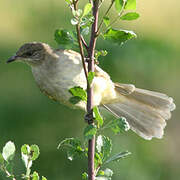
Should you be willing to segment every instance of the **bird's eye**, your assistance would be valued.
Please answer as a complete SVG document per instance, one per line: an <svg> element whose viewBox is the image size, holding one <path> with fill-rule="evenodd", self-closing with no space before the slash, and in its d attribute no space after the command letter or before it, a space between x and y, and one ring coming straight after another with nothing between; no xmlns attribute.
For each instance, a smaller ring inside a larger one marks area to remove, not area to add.
<svg viewBox="0 0 180 180"><path fill-rule="evenodd" d="M28 57L33 55L33 52L31 51L27 51L29 52L24 53L24 56Z"/></svg>

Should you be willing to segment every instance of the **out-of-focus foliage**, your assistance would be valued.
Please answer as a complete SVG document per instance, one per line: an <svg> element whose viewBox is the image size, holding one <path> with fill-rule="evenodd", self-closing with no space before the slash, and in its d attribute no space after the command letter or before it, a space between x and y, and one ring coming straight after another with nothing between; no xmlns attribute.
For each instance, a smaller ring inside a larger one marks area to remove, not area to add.
<svg viewBox="0 0 180 180"><path fill-rule="evenodd" d="M18 63L6 64L5 62L24 42L31 41L39 41L46 42L55 48L58 48L53 38L54 30L61 28L67 28L71 27L70 20L71 20L70 13L62 0L37 0L26 1L20 0L16 1L2 0L0 2L0 68L0 147L2 148L5 142L11 140L16 144L18 150L23 143L34 144L39 144L41 151L41 156L36 161L34 168L50 179L55 180L81 179L80 174L86 170L86 159L76 160L72 163L67 160L63 151L57 150L57 145L66 137L70 137L75 136L82 137L82 130L85 126L83 118L83 112L70 109L50 100L41 93L34 82L30 69L27 65ZM98 42L98 49L108 50L107 56L103 57L99 57L100 64L111 76L115 82L132 83L139 87L166 93L174 98L177 108L173 114L172 118L167 124L164 139L160 140L145 141L133 133L130 132L114 136L112 143L115 147L114 149L121 151L127 149L132 152L132 155L124 161L112 165L115 172L113 176L113 180L119 180L119 177L124 180L176 180L180 175L179 169L180 165L180 156L178 155L180 146L179 135L180 124L179 121L180 111L177 106L180 102L179 88L180 89L179 79L180 75L179 34L179 6L180 2L176 0L163 2L163 0L153 0L149 1L138 1L138 11L142 17L131 23L129 29L133 29L138 35L138 39L127 42L123 47L111 46L107 43ZM16 170L19 175L23 170L22 163L18 160ZM127 27L129 21L121 21L123 27ZM173 2L177 6L172 6ZM112 132L107 131L107 135Z"/></svg>

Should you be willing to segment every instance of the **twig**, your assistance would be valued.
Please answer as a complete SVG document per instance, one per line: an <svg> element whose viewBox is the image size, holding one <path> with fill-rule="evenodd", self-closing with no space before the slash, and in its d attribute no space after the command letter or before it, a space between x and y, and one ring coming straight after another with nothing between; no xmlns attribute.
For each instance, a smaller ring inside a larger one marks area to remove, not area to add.
<svg viewBox="0 0 180 180"><path fill-rule="evenodd" d="M85 62L84 49L83 51L82 38L80 32L80 27L79 22L76 26L77 35L79 46L81 56L83 67L85 73L86 79L87 81L88 74ZM77 10L77 5L78 1L77 0L73 0L74 9Z"/></svg>
<svg viewBox="0 0 180 180"><path fill-rule="evenodd" d="M89 3L93 4L93 0L89 0Z"/></svg>
<svg viewBox="0 0 180 180"><path fill-rule="evenodd" d="M95 174L96 176L98 172L101 167L101 165L99 164L96 170Z"/></svg>
<svg viewBox="0 0 180 180"><path fill-rule="evenodd" d="M86 42L82 35L81 36L81 40L83 44L86 49L87 51L88 49L88 47Z"/></svg>
<svg viewBox="0 0 180 180"><path fill-rule="evenodd" d="M5 170L7 169L3 167L4 168L2 168L9 178L10 177L13 176L8 172L10 171ZM12 180L16 180L15 177L12 177Z"/></svg>
<svg viewBox="0 0 180 180"><path fill-rule="evenodd" d="M103 16L98 28L97 33L98 34L99 34L101 26L102 26L103 22L103 18L107 16L114 3L114 1L111 1L111 3L108 8L104 15L105 16Z"/></svg>
<svg viewBox="0 0 180 180"><path fill-rule="evenodd" d="M114 20L114 21L111 22L107 28L108 29L110 27L117 21L124 11L125 5L126 5L126 1L123 1L123 4L121 10L118 15Z"/></svg>

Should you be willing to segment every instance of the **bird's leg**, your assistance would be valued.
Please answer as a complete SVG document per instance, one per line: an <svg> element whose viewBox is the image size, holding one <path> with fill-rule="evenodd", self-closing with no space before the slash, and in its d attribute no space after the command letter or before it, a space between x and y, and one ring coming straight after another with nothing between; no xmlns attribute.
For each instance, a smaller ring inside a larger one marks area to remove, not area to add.
<svg viewBox="0 0 180 180"><path fill-rule="evenodd" d="M87 62L88 63L90 59L87 55L85 58L85 62Z"/></svg>
<svg viewBox="0 0 180 180"><path fill-rule="evenodd" d="M86 113L84 120L85 118L85 122L89 123L87 124L92 124L94 120L93 114L92 110L91 112L87 112L87 115Z"/></svg>
<svg viewBox="0 0 180 180"><path fill-rule="evenodd" d="M94 62L97 66L99 64L98 60L94 57ZM85 62L87 62L88 63L90 59L90 58L86 56L85 58Z"/></svg>

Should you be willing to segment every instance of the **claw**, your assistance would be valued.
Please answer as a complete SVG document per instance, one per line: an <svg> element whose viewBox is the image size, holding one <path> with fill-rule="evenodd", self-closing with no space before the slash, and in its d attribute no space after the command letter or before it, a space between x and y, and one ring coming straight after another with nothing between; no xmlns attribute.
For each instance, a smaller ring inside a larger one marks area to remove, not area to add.
<svg viewBox="0 0 180 180"><path fill-rule="evenodd" d="M87 122L88 124L92 124L94 121L93 113L92 112L88 112L85 116L84 118L86 123Z"/></svg>

